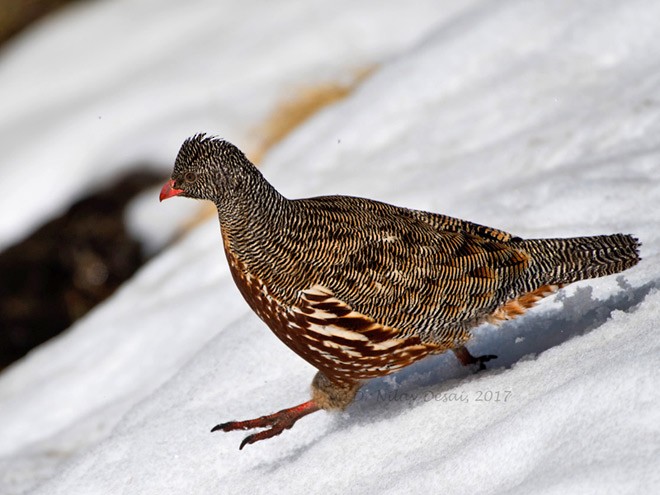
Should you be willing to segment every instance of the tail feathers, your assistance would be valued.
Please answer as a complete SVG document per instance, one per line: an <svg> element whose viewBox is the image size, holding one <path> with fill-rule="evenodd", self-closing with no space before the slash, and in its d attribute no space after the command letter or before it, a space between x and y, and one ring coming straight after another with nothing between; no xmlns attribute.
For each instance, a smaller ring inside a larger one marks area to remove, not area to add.
<svg viewBox="0 0 660 495"><path fill-rule="evenodd" d="M532 264L530 268L537 271L538 281L548 284L566 284L585 279L599 277L618 273L635 265L640 261L639 251L640 243L634 236L622 234L560 239L536 239L521 241L521 248L531 255Z"/></svg>

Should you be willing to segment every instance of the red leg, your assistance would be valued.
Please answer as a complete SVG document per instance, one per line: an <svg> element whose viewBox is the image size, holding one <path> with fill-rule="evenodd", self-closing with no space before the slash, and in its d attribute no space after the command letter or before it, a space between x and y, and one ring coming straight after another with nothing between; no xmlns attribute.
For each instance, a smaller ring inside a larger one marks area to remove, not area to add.
<svg viewBox="0 0 660 495"><path fill-rule="evenodd" d="M236 430L244 430L256 428L269 428L265 430L248 436L241 442L239 449L242 449L245 445L276 436L286 429L291 428L297 420L309 414L319 410L321 408L312 400L302 404L251 420L239 421L232 421L220 424L214 427L211 432L222 430L226 432Z"/></svg>

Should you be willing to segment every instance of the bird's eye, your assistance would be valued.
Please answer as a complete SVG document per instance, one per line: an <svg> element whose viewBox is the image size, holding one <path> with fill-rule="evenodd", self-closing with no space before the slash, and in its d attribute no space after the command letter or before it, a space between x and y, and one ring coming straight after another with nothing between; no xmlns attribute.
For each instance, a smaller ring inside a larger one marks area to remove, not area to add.
<svg viewBox="0 0 660 495"><path fill-rule="evenodd" d="M191 183L195 181L197 177L195 173L193 172L186 172L184 176L184 180L189 183Z"/></svg>

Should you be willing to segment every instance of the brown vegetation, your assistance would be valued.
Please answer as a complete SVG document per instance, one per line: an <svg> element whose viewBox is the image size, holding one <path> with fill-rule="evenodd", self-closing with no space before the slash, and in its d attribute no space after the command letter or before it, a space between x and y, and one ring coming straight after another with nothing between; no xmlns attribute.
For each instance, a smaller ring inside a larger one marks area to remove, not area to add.
<svg viewBox="0 0 660 495"><path fill-rule="evenodd" d="M74 0L0 0L0 45L8 40L13 36L17 34L31 23L56 10L62 6L70 3Z"/></svg>

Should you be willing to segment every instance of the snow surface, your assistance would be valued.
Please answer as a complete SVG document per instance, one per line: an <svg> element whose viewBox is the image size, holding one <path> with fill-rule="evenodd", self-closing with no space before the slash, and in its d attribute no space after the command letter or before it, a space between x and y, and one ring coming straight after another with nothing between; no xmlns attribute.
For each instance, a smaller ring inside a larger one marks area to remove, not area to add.
<svg viewBox="0 0 660 495"><path fill-rule="evenodd" d="M0 205L13 205L13 214L0 217L0 247L28 232L36 224L69 205L71 198L139 161L169 164L183 139L194 129L217 129L226 138L241 142L247 148L254 143L251 133L280 101L306 85L338 80L387 59L418 40L435 25L458 14L476 1L455 0L439 3L433 0L396 1L304 0L188 0L97 0L72 6L13 43L0 57L0 133L3 153L0 162L4 182L15 186L4 190Z"/></svg>
<svg viewBox="0 0 660 495"><path fill-rule="evenodd" d="M106 172L84 168L101 156L113 167L132 155L172 161L183 135L204 130L231 137L238 146L279 93L274 88L312 79L327 65L329 74L381 57L386 63L349 98L327 109L292 134L266 157L262 170L279 190L291 197L331 193L353 194L446 213L536 238L631 231L643 241L643 261L625 274L574 284L512 323L477 329L470 350L499 355L486 372L471 375L451 354L430 358L388 377L369 382L346 413L314 413L277 438L237 450L244 433L208 433L217 422L254 417L305 401L314 369L285 348L246 307L228 274L216 221L205 223L143 269L112 298L56 340L46 344L0 376L0 493L17 493L33 487L36 494L154 493L400 493L404 491L483 494L574 493L650 493L660 485L660 269L660 44L660 4L650 1L529 1L435 2L437 13L428 4L324 3L298 14L301 3L290 1L282 9L288 21L275 27L267 2L248 4L265 10L259 25L242 3L222 5L231 46L217 54L249 73L249 85L232 71L228 85L212 94L221 110L209 117L208 102L196 94L220 69L200 58L189 63L205 69L191 81L169 65L198 48L207 50L212 29L210 1L197 17L168 1L148 23L154 2L103 2L73 11L32 34L5 54L5 64L26 65L25 58L62 56L47 40L67 40L73 53L64 67L84 66L91 49L72 44L71 32L101 29L92 22L114 14L118 26L128 11L148 27L139 36L162 35L169 42L142 45L122 31L108 30L99 48L111 67L117 43L140 47L112 70L61 77L58 91L71 97L52 104L43 121L33 115L48 99L32 102L27 82L3 117L38 135L49 126L43 150L13 139L12 161L43 171L46 149L72 174L62 184L68 195ZM93 133L84 122L100 105L110 105L116 118L127 124L85 138L74 160L64 160L76 134ZM3 218L3 232L12 236L64 200L65 194L41 203L14 224ZM131 110L149 91L161 114L139 117ZM4 185L25 183L3 156ZM355 63L345 27L367 46ZM332 37L345 47L329 54L318 47ZM160 80L169 75L164 87L191 97L168 101ZM258 43L250 34L259 27L271 33ZM187 200L173 199L162 205L179 209ZM300 44L300 29L318 41ZM84 96L71 89L73 82L93 93ZM407 31L395 44L392 29Z"/></svg>

